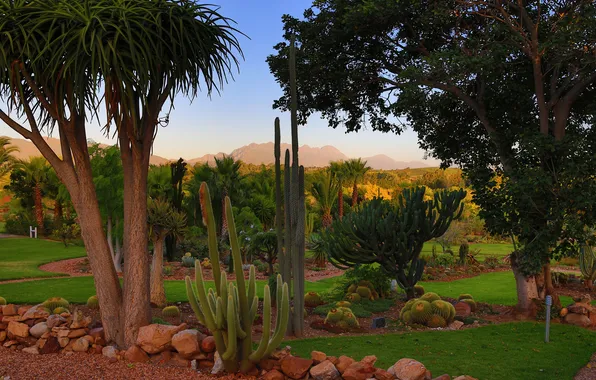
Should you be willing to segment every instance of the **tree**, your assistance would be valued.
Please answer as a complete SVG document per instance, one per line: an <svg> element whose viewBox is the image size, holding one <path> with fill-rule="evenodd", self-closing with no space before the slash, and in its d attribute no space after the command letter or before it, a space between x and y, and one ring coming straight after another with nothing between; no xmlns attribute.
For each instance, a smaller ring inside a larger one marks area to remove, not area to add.
<svg viewBox="0 0 596 380"><path fill-rule="evenodd" d="M366 166L367 162L361 160L361 157L356 159L351 159L346 162L346 168L348 175L353 181L352 203L352 207L356 207L358 200L358 183L363 180L364 176L370 169L370 167Z"/></svg>
<svg viewBox="0 0 596 380"><path fill-rule="evenodd" d="M172 188L170 201L175 210L179 212L183 212L183 207L182 207L184 195L183 188L183 182L187 169L187 163L181 158L176 162L170 164L171 174L170 176L171 180L171 186ZM177 238L171 234L166 237L166 253L169 260L173 260L176 247Z"/></svg>
<svg viewBox="0 0 596 380"><path fill-rule="evenodd" d="M276 231L270 230L268 231L261 231L255 234L251 238L249 248L250 254L258 257L267 262L269 269L269 275L275 275L273 266L277 258L278 249L277 246L277 236Z"/></svg>
<svg viewBox="0 0 596 380"><path fill-rule="evenodd" d="M224 155L221 159L215 158L215 167L214 169L216 186L220 193L222 202L224 202L227 195L232 199L236 198L230 195L234 194L235 196L237 189L237 185L240 181L241 177L239 171L242 164L241 161L237 161L233 157ZM223 211L221 214L221 240L227 239L227 231L228 231L226 215ZM225 210L224 203L222 203L222 210Z"/></svg>
<svg viewBox="0 0 596 380"><path fill-rule="evenodd" d="M163 164L165 165L150 165L147 179L148 185L148 197L156 199L167 200L171 199L172 193L173 192L172 183L171 170L169 165Z"/></svg>
<svg viewBox="0 0 596 380"><path fill-rule="evenodd" d="M186 225L186 215L175 210L169 202L162 200L149 199L148 204L148 216L147 223L149 227L149 235L153 245L153 256L151 270L151 303L160 307L165 307L167 300L166 300L163 276L163 253L165 240L166 236L170 235L177 238L183 235Z"/></svg>
<svg viewBox="0 0 596 380"><path fill-rule="evenodd" d="M44 235L45 231L44 224L43 190L43 187L47 184L49 176L49 167L47 161L42 157L32 157L29 161L23 162L22 166L24 170L26 180L31 184L33 191L35 218L39 231L38 231L40 235Z"/></svg>
<svg viewBox="0 0 596 380"><path fill-rule="evenodd" d="M166 124L169 118L161 113L164 104L179 94L194 98L202 85L210 93L215 89L220 90L237 60L234 52L240 52L236 32L227 19L208 6L198 5L194 2L169 0L159 1L125 2L118 0L21 0L0 2L0 30L3 36L0 42L0 95L17 116L26 119L27 126L0 109L0 119L26 139L31 140L52 166L68 190L77 213L95 282L106 339L124 347L134 344L139 327L150 322L149 291L149 267L147 257L147 175L152 145L158 126ZM86 134L86 121L99 113L100 99L105 107L106 133L113 133L118 138L124 174L123 248L125 259L123 289L118 280L107 241L103 233L102 220L93 183ZM42 136L42 131L51 132L55 127L58 131L61 147L60 156L52 150Z"/></svg>
<svg viewBox="0 0 596 380"><path fill-rule="evenodd" d="M11 172L17 162L13 154L14 153L19 151L18 147L10 145L10 139L6 137L0 137L0 178Z"/></svg>
<svg viewBox="0 0 596 380"><path fill-rule="evenodd" d="M339 161L330 162L330 170L332 174L338 182L338 191L337 195L338 207L338 218L341 220L343 217L344 212L343 185L344 181L350 176L348 165L347 163Z"/></svg>
<svg viewBox="0 0 596 380"><path fill-rule="evenodd" d="M473 186L475 202L483 208L481 213L490 232L513 235L519 244L512 263L518 285L518 309L528 310L531 298L551 293L549 261L553 255L569 246L568 241L581 235L583 229L572 227L593 224L593 202L578 194L596 194L590 179L596 169L589 158L595 153L588 141L593 141L594 108L589 100L596 91L596 62L593 43L596 37L596 4L589 0L520 2L515 0L483 1L357 1L327 0L318 2L304 13L304 21L284 15L285 39L296 38L299 43L298 62L301 122L314 112L321 112L331 126L345 125L348 131L358 131L365 123L375 130L401 132L406 121L418 134L421 147L443 162L443 166L459 165ZM288 42L276 45L278 53L268 58L270 68L284 89L284 95L274 104L286 110L290 101L289 76L283 64L289 52ZM541 292L535 278L544 272L545 287Z"/></svg>
<svg viewBox="0 0 596 380"><path fill-rule="evenodd" d="M316 200L322 216L322 224L325 229L332 225L333 219L331 212L332 207L338 195L337 189L339 185L335 178L329 170L327 170L323 173L321 173L312 185L311 193Z"/></svg>
<svg viewBox="0 0 596 380"><path fill-rule="evenodd" d="M387 273L395 278L401 288L405 291L409 300L415 297L414 286L421 277L424 269L425 262L420 256L424 243L443 234L453 220L459 218L463 209L462 200L465 196L465 191L448 191L436 193L434 199L429 201L424 201L424 188L404 189L398 201L393 203L377 198L364 204L362 208L353 212L340 221L334 222L332 227L321 232L322 244L332 264L345 269L360 264L379 264Z"/></svg>
<svg viewBox="0 0 596 380"><path fill-rule="evenodd" d="M195 226L202 225L200 195L200 187L203 182L207 183L210 188L215 188L214 173L213 169L206 163L196 163L191 170L191 175L189 180L185 184L185 189L188 194L184 198L190 211L189 213L192 217L192 225Z"/></svg>

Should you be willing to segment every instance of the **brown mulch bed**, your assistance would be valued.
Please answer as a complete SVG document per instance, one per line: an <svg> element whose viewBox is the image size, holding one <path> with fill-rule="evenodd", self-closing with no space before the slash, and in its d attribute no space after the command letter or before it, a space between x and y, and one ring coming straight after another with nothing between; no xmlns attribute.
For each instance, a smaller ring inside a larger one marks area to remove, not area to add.
<svg viewBox="0 0 596 380"><path fill-rule="evenodd" d="M436 277L432 279L426 279L422 281L427 282L448 282L462 279L475 277L487 273L498 272L511 271L511 266L501 266L503 267L492 268L485 268L480 271L465 271L469 268L463 267L455 267L452 269L446 270L446 268L431 268L429 267L425 269L425 273L436 273Z"/></svg>
<svg viewBox="0 0 596 380"><path fill-rule="evenodd" d="M593 354L588 364L584 367L578 371L578 373L574 376L574 380L591 380L596 379L596 353L594 354Z"/></svg>
<svg viewBox="0 0 596 380"><path fill-rule="evenodd" d="M30 379L109 379L120 379L124 380L137 379L212 379L217 376L206 374L201 374L191 369L171 367L161 367L153 364L127 363L120 361L114 362L102 355L93 355L85 353L34 355L0 347L0 376L9 376L11 380ZM254 377L245 377L228 375L217 378L222 379L254 379Z"/></svg>

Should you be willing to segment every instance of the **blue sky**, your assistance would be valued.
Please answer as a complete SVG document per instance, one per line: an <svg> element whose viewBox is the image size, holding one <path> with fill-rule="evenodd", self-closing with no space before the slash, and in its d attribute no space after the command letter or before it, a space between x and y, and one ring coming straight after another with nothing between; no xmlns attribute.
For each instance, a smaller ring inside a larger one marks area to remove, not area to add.
<svg viewBox="0 0 596 380"><path fill-rule="evenodd" d="M224 87L221 95L214 94L210 100L204 93L191 102L183 97L175 98L175 107L170 116L170 125L159 130L154 147L154 153L169 158L183 157L189 159L209 153L230 152L234 149L253 142L260 143L273 141L273 119L279 116L282 124L282 141L290 142L289 113L283 113L272 109L272 101L281 95L281 90L270 73L265 58L274 51L272 47L282 39L282 26L281 17L285 12L298 17L311 4L312 0L219 0L213 2L221 6L220 13L235 20L238 28L250 38L239 37L245 58L240 65L240 72L235 75L235 80ZM316 115L311 118L306 126L299 129L299 145L321 146L333 145L350 157L362 157L384 154L398 160L409 161L422 160L424 152L418 148L416 136L411 130L399 135L368 131L346 134L345 130L329 128L326 122ZM98 126L89 126L88 136L98 142L111 142L102 135ZM8 127L0 122L0 135L19 136ZM428 160L428 165L436 162Z"/></svg>

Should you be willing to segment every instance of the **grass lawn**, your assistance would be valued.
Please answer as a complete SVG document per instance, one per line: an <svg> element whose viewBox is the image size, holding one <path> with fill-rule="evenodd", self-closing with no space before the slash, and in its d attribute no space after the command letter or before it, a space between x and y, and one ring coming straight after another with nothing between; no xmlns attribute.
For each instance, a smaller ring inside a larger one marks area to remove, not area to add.
<svg viewBox="0 0 596 380"><path fill-rule="evenodd" d="M85 256L86 254L84 247L74 246L64 247L63 243L50 241L25 238L5 238L0 240L0 280L4 280L37 277L52 277L61 275L59 274L40 271L37 267L43 264L55 261Z"/></svg>
<svg viewBox="0 0 596 380"><path fill-rule="evenodd" d="M590 357L596 349L596 333L588 330L568 325L552 324L550 344L544 343L544 324L526 322L502 324L456 331L434 331L367 336L322 338L289 341L293 352L303 357L310 357L311 350L319 350L333 356L346 355L359 359L366 355L377 355L377 366L386 369L402 358L407 357L421 361L432 373L434 377L447 373L453 376L468 375L481 379L525 379L572 379L575 373L588 362Z"/></svg>
<svg viewBox="0 0 596 380"><path fill-rule="evenodd" d="M476 257L479 261L483 261L488 256L494 256L503 257L509 254L513 251L513 245L511 244L497 243L493 244L473 243L469 245L470 252L477 250L480 250ZM441 254L442 252L441 246L438 243L428 242L424 244L424 246L421 255L423 257L430 257L432 253L432 248L435 244L437 254ZM458 256L459 245L454 245L450 248L453 250L455 256Z"/></svg>
<svg viewBox="0 0 596 380"><path fill-rule="evenodd" d="M64 297L72 303L85 303L89 297L95 294L94 282L92 277L70 277L72 278L49 279L16 283L0 284L0 296L6 298L9 303L22 304L33 304L40 303L51 297L56 296ZM184 281L165 281L165 285L166 295L169 302L188 302ZM321 292L327 289L333 281L333 279L329 279L321 281L306 283L306 291L312 291ZM258 294L262 297L264 284L268 283L265 281L257 281ZM213 282L209 281L211 287Z"/></svg>

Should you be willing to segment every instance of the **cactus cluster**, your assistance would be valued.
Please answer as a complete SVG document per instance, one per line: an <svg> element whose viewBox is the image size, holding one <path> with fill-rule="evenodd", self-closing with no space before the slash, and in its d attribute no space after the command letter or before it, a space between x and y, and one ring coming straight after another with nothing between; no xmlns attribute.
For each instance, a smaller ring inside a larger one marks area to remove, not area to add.
<svg viewBox="0 0 596 380"><path fill-rule="evenodd" d="M477 309L477 305L475 301L472 296L473 295L467 294L461 294L458 298L459 301L462 302L466 303L470 306L471 312L475 312Z"/></svg>
<svg viewBox="0 0 596 380"><path fill-rule="evenodd" d="M304 298L304 302L306 307L314 307L318 306L322 304L322 302L321 298L319 294L315 292L309 292L305 294Z"/></svg>
<svg viewBox="0 0 596 380"><path fill-rule="evenodd" d="M52 313L54 314L58 314L59 315L65 313L69 313L70 315L70 311L67 308L63 307L58 307L54 309Z"/></svg>
<svg viewBox="0 0 596 380"><path fill-rule="evenodd" d="M339 307L334 308L329 311L324 322L325 324L329 324L346 330L359 327L358 321L354 314L350 308L346 307L339 306Z"/></svg>
<svg viewBox="0 0 596 380"><path fill-rule="evenodd" d="M0 298L0 306L8 304L7 303L7 302L5 298L1 297Z"/></svg>
<svg viewBox="0 0 596 380"><path fill-rule="evenodd" d="M189 302L198 320L210 330L214 337L217 350L222 359L224 367L229 373L246 372L262 359L268 357L279 345L285 336L289 315L289 292L287 283L282 282L280 275L277 280L276 300L277 308L277 319L274 332L271 336L272 319L271 310L272 299L269 286L265 284L263 302L263 322L262 335L257 348L253 352L252 327L258 308L258 297L256 293L256 274L254 266L250 266L248 284L242 273L242 262L230 199L225 197L225 211L228 224L228 233L233 259L234 271L237 275L235 283L228 282L225 271L220 270L219 255L215 221L208 188L203 182L200 189L200 199L203 222L207 227L209 248L215 287L207 289L203 276L201 264L195 262L195 289L189 276L185 277L186 289Z"/></svg>
<svg viewBox="0 0 596 380"><path fill-rule="evenodd" d="M48 309L52 311L59 307L64 307L62 308L68 309L69 307L69 303L66 299L59 297L52 297L42 303L43 306Z"/></svg>
<svg viewBox="0 0 596 380"><path fill-rule="evenodd" d="M420 297L425 294L425 290L423 286L421 285L415 285L414 288L415 295L416 297Z"/></svg>
<svg viewBox="0 0 596 380"><path fill-rule="evenodd" d="M188 252L181 258L182 266L187 267L194 267L194 264L195 260L191 253L189 252Z"/></svg>
<svg viewBox="0 0 596 380"><path fill-rule="evenodd" d="M400 319L407 324L417 324L427 326L432 328L445 327L451 323L455 317L455 308L451 303L441 300L439 296L435 293L426 293L424 298L412 299L405 304L400 313Z"/></svg>
<svg viewBox="0 0 596 380"><path fill-rule="evenodd" d="M88 308L93 309L99 309L99 305L98 298L96 295L92 295L94 296L89 297L86 304Z"/></svg>
<svg viewBox="0 0 596 380"><path fill-rule="evenodd" d="M346 299L351 302L358 302L362 300L375 300L381 297L380 296L373 286L371 282L363 280L355 284L348 285Z"/></svg>
<svg viewBox="0 0 596 380"><path fill-rule="evenodd" d="M166 306L162 311L162 316L164 317L171 318L175 318L180 316L180 311L178 307L176 306Z"/></svg>

